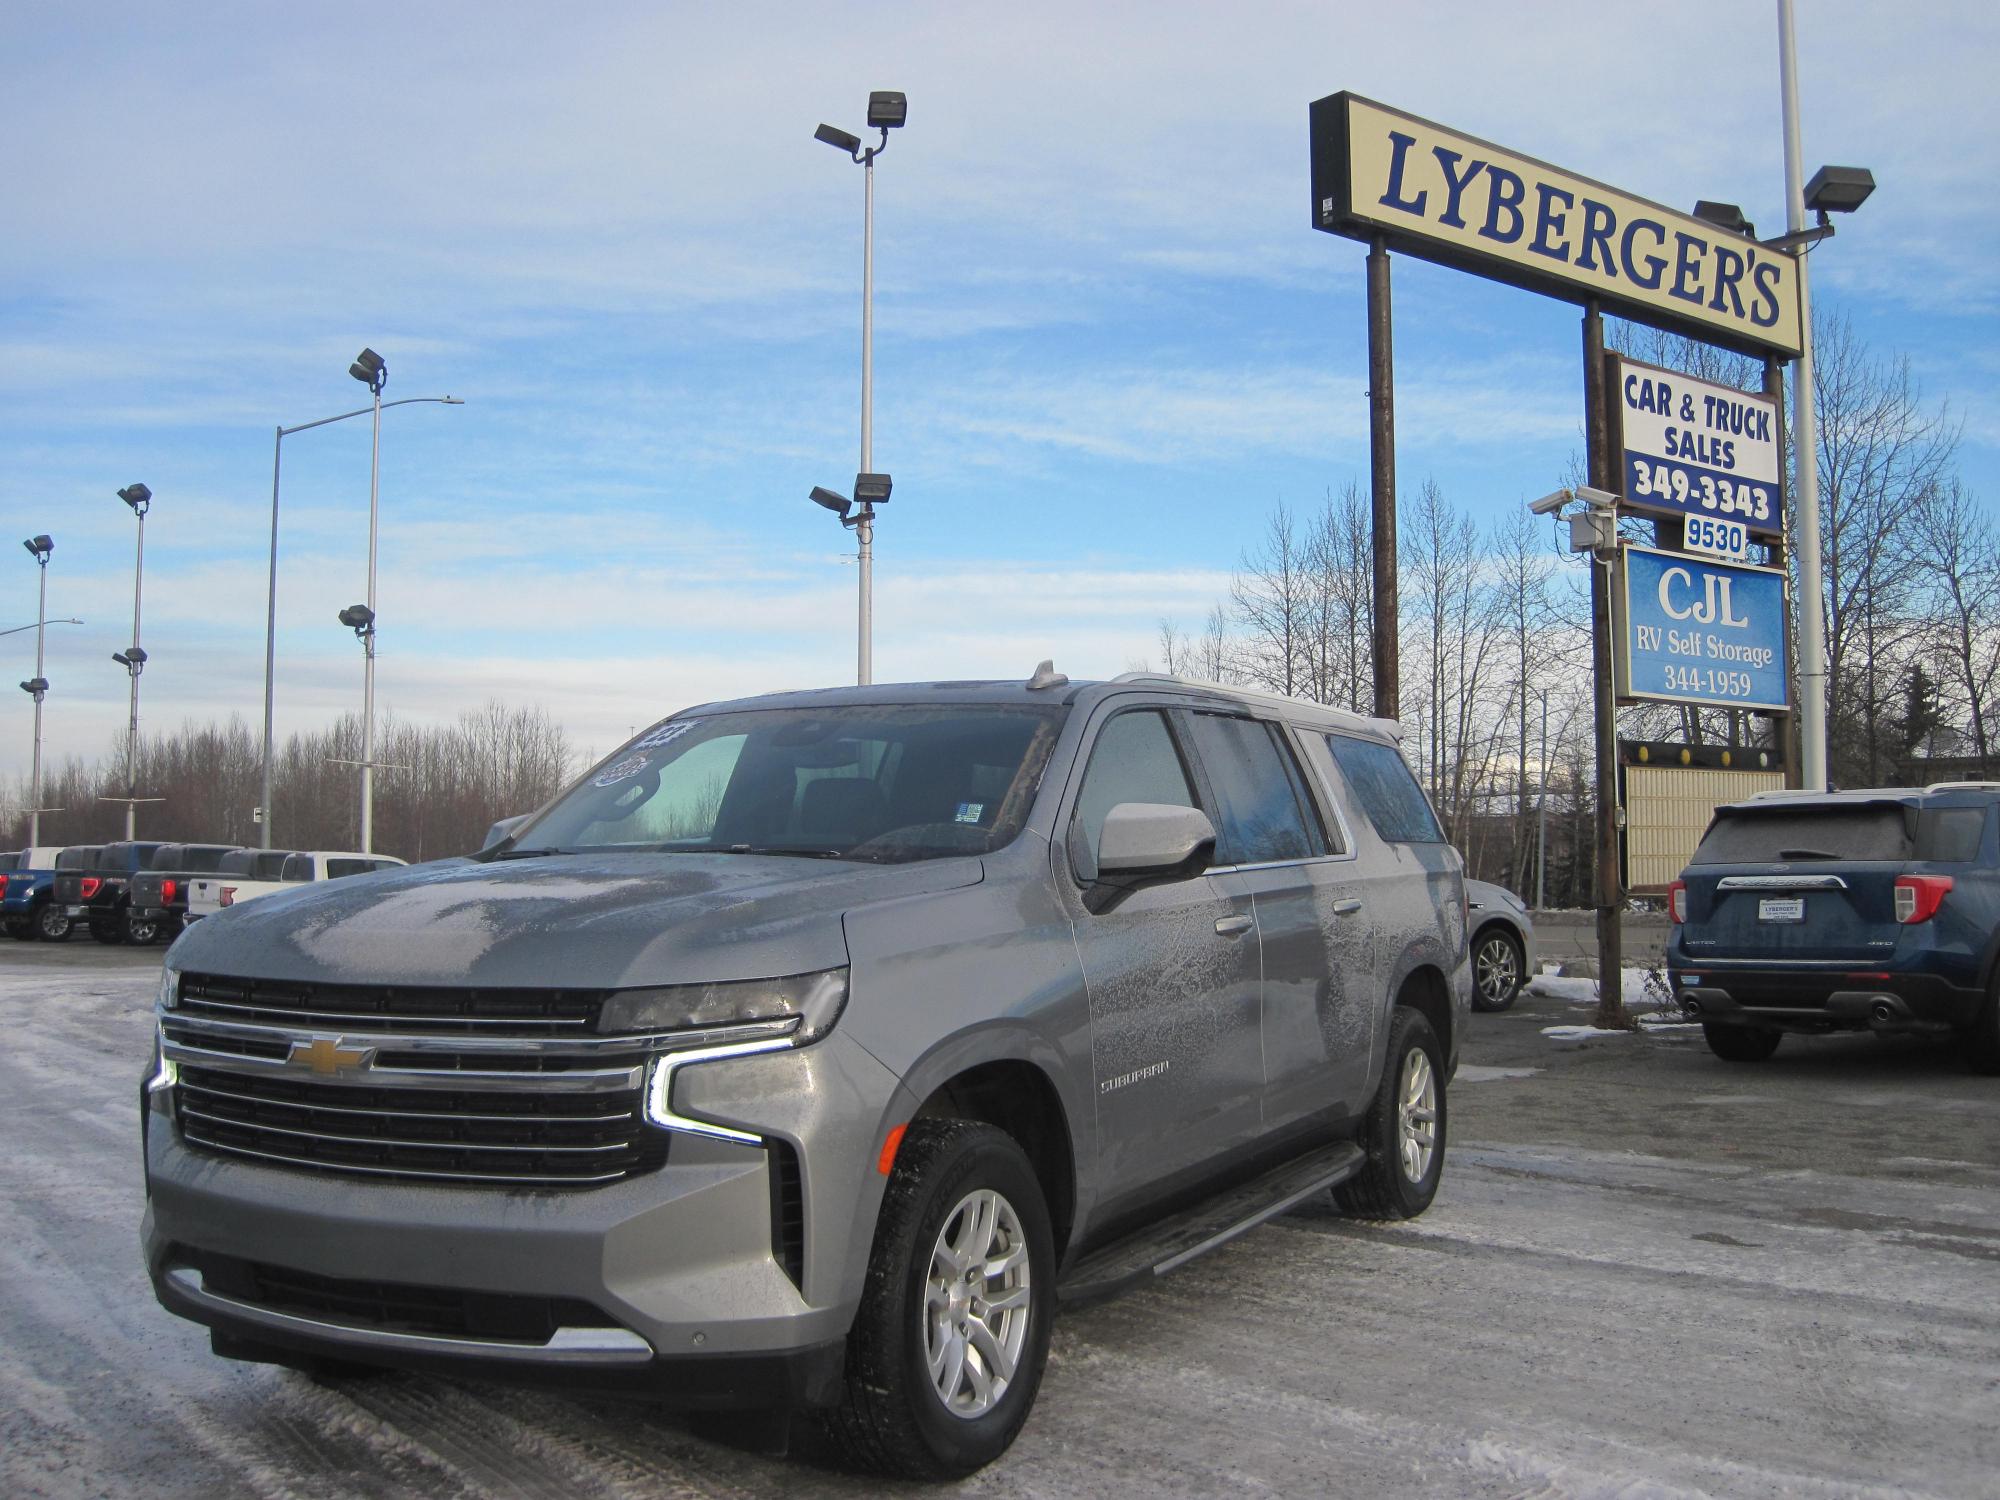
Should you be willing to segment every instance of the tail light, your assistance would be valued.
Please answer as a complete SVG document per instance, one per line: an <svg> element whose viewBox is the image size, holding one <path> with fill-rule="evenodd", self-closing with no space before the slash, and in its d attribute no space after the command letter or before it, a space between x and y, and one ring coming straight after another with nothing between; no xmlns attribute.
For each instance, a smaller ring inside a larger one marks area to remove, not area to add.
<svg viewBox="0 0 2000 1500"><path fill-rule="evenodd" d="M1671 921L1675 924L1684 924L1687 918L1687 890L1684 882L1677 880L1670 884L1667 895L1667 905Z"/></svg>
<svg viewBox="0 0 2000 1500"><path fill-rule="evenodd" d="M4 874L0 874L0 899L4 899L7 888L7 878Z"/></svg>
<svg viewBox="0 0 2000 1500"><path fill-rule="evenodd" d="M1953 887L1953 877L1932 875L1898 876L1894 889L1894 906L1897 922L1904 924L1916 924L1928 921L1935 915L1943 898Z"/></svg>
<svg viewBox="0 0 2000 1500"><path fill-rule="evenodd" d="M233 905L237 888L232 886L223 886L220 891L219 902L220 907L228 907Z"/></svg>
<svg viewBox="0 0 2000 1500"><path fill-rule="evenodd" d="M87 901L93 899L100 889L103 883L99 877L83 877L80 882L80 899Z"/></svg>
<svg viewBox="0 0 2000 1500"><path fill-rule="evenodd" d="M163 881L161 887L161 904L170 904L174 902L178 893L178 885L176 881L169 879Z"/></svg>

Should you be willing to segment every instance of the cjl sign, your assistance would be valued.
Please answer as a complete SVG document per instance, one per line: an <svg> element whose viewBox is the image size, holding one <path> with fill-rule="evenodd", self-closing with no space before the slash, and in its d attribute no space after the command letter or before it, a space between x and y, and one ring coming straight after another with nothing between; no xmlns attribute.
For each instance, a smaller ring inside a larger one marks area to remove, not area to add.
<svg viewBox="0 0 2000 1500"><path fill-rule="evenodd" d="M1692 556L1629 546L1622 550L1619 566L1622 628L1618 634L1614 681L1620 698L1708 704L1772 713L1789 711L1787 660L1785 650L1786 582L1783 571L1712 562Z"/></svg>
<svg viewBox="0 0 2000 1500"><path fill-rule="evenodd" d="M1775 400L1615 356L1610 363L1623 502L1632 508L1679 516L1737 523L1758 534L1780 536L1784 527L1778 451L1781 424ZM1721 551L1716 545L1698 550Z"/></svg>

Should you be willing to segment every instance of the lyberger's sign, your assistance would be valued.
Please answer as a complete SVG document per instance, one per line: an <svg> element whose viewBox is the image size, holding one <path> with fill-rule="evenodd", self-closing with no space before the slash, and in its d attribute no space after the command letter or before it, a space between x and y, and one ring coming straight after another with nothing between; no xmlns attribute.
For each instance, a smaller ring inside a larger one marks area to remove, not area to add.
<svg viewBox="0 0 2000 1500"><path fill-rule="evenodd" d="M1577 302L1599 297L1620 315L1737 348L1796 357L1800 350L1797 284L1792 258L1736 233L1349 94L1340 92L1310 106L1314 227L1364 240L1380 235L1403 252Z"/></svg>

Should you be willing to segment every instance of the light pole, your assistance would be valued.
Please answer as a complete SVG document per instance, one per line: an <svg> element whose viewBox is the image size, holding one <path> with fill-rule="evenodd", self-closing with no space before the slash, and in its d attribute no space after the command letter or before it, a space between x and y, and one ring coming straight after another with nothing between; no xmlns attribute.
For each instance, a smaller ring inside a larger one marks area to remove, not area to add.
<svg viewBox="0 0 2000 1500"><path fill-rule="evenodd" d="M52 538L45 534L24 540L23 546L36 561L40 575L36 645L36 670L33 678L19 685L31 694L34 704L34 731L31 780L30 832L29 843L31 847L39 845L39 818L42 812L41 757L43 738L43 702L48 686L45 674L44 640L46 621L46 570L53 548Z"/></svg>
<svg viewBox="0 0 2000 1500"><path fill-rule="evenodd" d="M130 841L136 837L136 765L139 713L139 678L149 657L140 644L143 577L144 522L150 507L152 492L144 483L135 483L117 491L118 497L134 511L138 521L135 570L134 618L132 644L125 653L113 653L113 659L127 670L130 681L130 705L128 727L126 794L125 840Z"/></svg>
<svg viewBox="0 0 2000 1500"><path fill-rule="evenodd" d="M378 404L290 427L280 426L275 429L267 605L267 628L264 699L260 821L262 848L272 848L273 800L272 777L274 721L275 593L277 561L279 494L282 442L285 436L405 404L430 404L463 405L462 399L450 396L403 399L381 404L377 395Z"/></svg>
<svg viewBox="0 0 2000 1500"><path fill-rule="evenodd" d="M815 138L845 152L864 169L864 234L860 459L854 503L858 508L851 516L839 506L842 524L856 531L859 571L857 682L863 686L872 682L872 573L873 505L862 493L862 479L880 478L883 499L887 498L888 477L875 475L872 457L873 163L885 147L889 130L906 124L907 96L899 91L874 91L869 96L867 125L880 131L878 145L864 149L858 137L823 122L816 130Z"/></svg>
<svg viewBox="0 0 2000 1500"><path fill-rule="evenodd" d="M373 397L373 431L371 454L366 622L356 628L365 645L364 682L364 729L360 800L360 853L372 853L372 775L374 767L374 731L375 609L376 597L381 393L386 384L386 362L371 349L365 348L350 367L350 375L369 386Z"/></svg>
<svg viewBox="0 0 2000 1500"><path fill-rule="evenodd" d="M1803 185L1792 0L1777 0L1779 31L1788 233L1769 245L1794 251L1799 287L1800 349L1794 384L1795 463L1800 593L1799 651L1801 785L1810 791L1828 788L1827 740L1827 664L1824 634L1824 594L1818 490L1813 335L1806 251L1832 233L1827 212L1853 212L1873 190L1872 174L1861 168L1822 167L1809 184ZM1806 209L1817 211L1818 230L1805 228Z"/></svg>

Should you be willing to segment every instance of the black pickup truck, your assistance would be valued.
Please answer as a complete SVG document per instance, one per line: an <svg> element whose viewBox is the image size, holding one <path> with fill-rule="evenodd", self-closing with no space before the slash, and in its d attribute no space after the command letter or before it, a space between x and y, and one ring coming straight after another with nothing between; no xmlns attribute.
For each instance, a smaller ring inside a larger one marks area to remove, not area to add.
<svg viewBox="0 0 2000 1500"><path fill-rule="evenodd" d="M184 925L192 877L214 873L223 857L237 846L217 844L167 844L157 848L146 869L135 872L130 881L126 918L126 940L137 947L161 940L171 941Z"/></svg>
<svg viewBox="0 0 2000 1500"><path fill-rule="evenodd" d="M72 921L86 921L93 938L102 943L115 945L127 941L127 913L131 877L147 867L161 843L123 841L96 847L66 850L58 861L53 901L63 908Z"/></svg>

